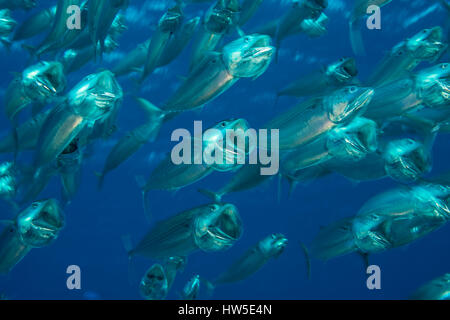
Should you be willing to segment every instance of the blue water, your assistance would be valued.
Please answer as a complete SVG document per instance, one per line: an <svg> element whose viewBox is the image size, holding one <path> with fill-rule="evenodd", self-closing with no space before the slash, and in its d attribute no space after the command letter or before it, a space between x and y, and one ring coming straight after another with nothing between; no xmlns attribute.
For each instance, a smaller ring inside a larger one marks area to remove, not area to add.
<svg viewBox="0 0 450 320"><path fill-rule="evenodd" d="M51 246L33 250L7 275L0 278L0 292L12 299L139 299L138 281L153 261L138 257L133 259L130 284L128 258L121 239L122 235L131 235L135 244L150 228L143 211L140 191L135 181L135 175L147 176L162 157L171 150L170 133L177 128L193 129L193 120L201 120L206 128L224 119L242 117L255 129L295 103L295 99L282 97L274 109L274 91L300 76L345 56L352 56L348 33L347 20L353 0L331 0L326 13L330 19L328 34L318 39L310 39L303 35L290 36L283 43L278 64L273 62L265 74L256 80L243 79L200 111L188 112L164 125L157 142L146 145L124 164L107 176L103 190L98 191L95 171L101 171L106 156L115 141L129 130L142 123L143 113L129 97L125 97L119 119L119 129L111 141L95 144L95 154L84 162L81 190L65 211L66 225L57 240ZM251 246L270 233L279 232L287 236L290 244L279 258L271 261L255 275L239 283L217 287L212 299L404 299L423 283L450 271L450 224L408 246L372 256L371 263L382 267L381 290L368 290L366 286L367 277L361 257L349 255L324 263L312 260L312 279L307 280L305 262L298 241L309 245L320 227L355 213L371 197L396 185L388 179L357 184L334 175L297 188L291 197L287 200L287 184L283 184L283 194L280 204L276 199L277 189L276 178L253 190L227 195L225 200L236 205L243 220L244 230L242 238L229 251L218 253L196 253L189 257L185 271L178 275L168 298L175 299L188 279L197 273L206 278L214 278ZM371 31L364 28L363 33L368 55L357 59L360 79L366 79L377 63L393 45L425 28L445 24L446 12L433 0L397 0L382 9L382 30ZM171 3L158 0L133 0L127 13L129 28L121 39L119 48L101 64L92 63L69 77L68 89L88 74L113 65L139 43L151 36L155 23ZM227 182L232 174L216 172L205 179L174 194L169 192L153 192L149 195L157 221L209 201L197 192L197 188L217 189ZM176 61L152 74L145 83L141 95L157 105L165 101L171 94L179 81L178 75L186 75L190 52L189 46ZM16 43L10 52L0 47L0 91L2 95L13 77L12 72L22 72L28 60L28 54ZM281 16L288 8L288 1L265 0L260 10L243 29L248 30L276 16ZM433 174L449 170L450 142L447 135L440 135L435 143ZM68 290L66 286L66 267L74 264L81 267L82 290ZM59 197L59 181L55 178L39 198ZM190 5L185 11L188 16L201 15L209 4ZM118 79L126 93L134 87L127 77ZM0 131L4 135L10 128L5 116L0 116ZM1 220L14 214L2 203ZM28 13L14 11L14 17L21 22ZM56 2L40 0L38 8L45 8ZM39 43L39 36L27 43ZM0 161L11 160L6 156L0 156ZM237 37L234 33L227 40Z"/></svg>

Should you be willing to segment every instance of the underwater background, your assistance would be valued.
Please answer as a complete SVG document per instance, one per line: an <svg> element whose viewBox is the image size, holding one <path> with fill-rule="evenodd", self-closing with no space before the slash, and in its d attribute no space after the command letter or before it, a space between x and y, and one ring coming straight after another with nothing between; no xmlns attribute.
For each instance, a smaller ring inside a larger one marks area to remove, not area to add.
<svg viewBox="0 0 450 320"><path fill-rule="evenodd" d="M276 115L295 104L296 98L281 97L275 108L275 91L290 82L344 56L353 56L348 35L348 18L354 0L330 0L326 12L330 19L327 34L319 38L309 38L305 35L296 35L283 40L278 62L273 61L266 72L257 80L243 79L200 111L187 112L164 125L157 140L144 146L131 158L107 176L102 190L98 190L95 172L101 170L109 150L123 134L141 124L144 114L130 96L125 96L119 117L119 129L109 141L96 143L93 155L84 159L82 184L77 195L65 209L66 223L57 240L50 246L33 250L6 276L0 276L0 291L10 299L141 299L138 288L139 280L154 261L135 256L130 263L121 237L130 234L135 244L151 227L143 211L141 192L135 180L136 175L148 176L156 165L175 144L169 140L171 132L179 127L193 131L193 121L202 119L204 129L228 118L245 118L252 128L258 128ZM198 252L190 256L183 272L178 274L168 299L177 299L185 283L196 273L207 279L214 278L251 246L272 232L283 233L290 240L286 250L279 258L272 260L254 275L241 282L217 287L212 297L203 294L199 298L222 299L405 299L422 284L450 271L450 224L409 245L371 256L370 263L381 267L381 290L369 290L366 285L367 274L361 257L354 254L323 262L313 259L311 279L307 279L305 259L299 243L309 245L321 226L356 213L370 197L397 185L389 179L356 184L338 175L331 175L305 185L299 185L288 199L288 184L283 181L281 199L277 201L277 177L254 189L226 195L224 200L237 206L243 222L244 232L240 240L229 250L217 253ZM446 24L449 15L435 0L396 0L382 9L382 30L372 30L362 27L367 56L356 58L360 80L366 80L386 52L399 42L425 28ZM69 76L67 88L71 88L87 74L113 66L138 44L150 37L159 18L174 3L170 1L132 0L126 13L128 29L120 39L120 47L112 53L105 54L102 63L91 63ZM233 173L216 172L201 181L176 192L151 191L150 201L155 221L210 201L197 188L217 190L229 180ZM180 80L179 76L187 75L191 50L190 45L173 63L157 70L146 80L140 95L158 106L173 93ZM4 92L16 72L21 72L28 63L29 54L16 42L9 51L0 47L0 97ZM265 0L257 14L242 28L247 31L286 12L290 1ZM433 175L450 170L450 140L448 134L439 134L433 149ZM81 290L68 290L66 286L66 267L77 264L81 269ZM184 10L187 17L202 16L210 3L188 5ZM56 176L39 198L59 197L60 185ZM119 81L125 94L135 89L131 77L120 77ZM1 202L1 221L15 216L6 203ZM5 116L0 115L0 135L8 133L10 124ZM36 10L54 5L55 1L39 0ZM31 13L14 11L13 16L19 22ZM226 42L238 37L237 32L226 36ZM11 160L11 156L0 155L0 161ZM44 34L27 43L39 43ZM31 160L25 154L20 161ZM418 69L428 66L423 62Z"/></svg>

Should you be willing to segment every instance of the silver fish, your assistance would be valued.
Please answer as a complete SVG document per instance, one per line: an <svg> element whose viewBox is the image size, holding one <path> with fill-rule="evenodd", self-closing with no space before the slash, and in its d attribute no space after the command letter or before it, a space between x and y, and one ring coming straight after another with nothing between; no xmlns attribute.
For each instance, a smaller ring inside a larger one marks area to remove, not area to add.
<svg viewBox="0 0 450 320"><path fill-rule="evenodd" d="M213 282L214 285L237 282L245 279L252 275L265 265L270 259L279 257L283 252L288 243L287 239L284 235L275 233L263 239L245 253L222 274L215 280Z"/></svg>
<svg viewBox="0 0 450 320"><path fill-rule="evenodd" d="M15 32L13 39L14 41L18 41L28 39L33 37L49 29L53 24L56 15L57 5L49 8L42 10L33 15L20 24Z"/></svg>
<svg viewBox="0 0 450 320"><path fill-rule="evenodd" d="M35 201L26 209L18 214L14 220L10 222L0 236L0 273L7 273L18 263L25 257L32 248L38 248L46 246L53 242L57 238L60 231L64 225L64 215L55 199Z"/></svg>
<svg viewBox="0 0 450 320"><path fill-rule="evenodd" d="M415 300L450 300L450 272L443 275L426 283L413 293L408 299Z"/></svg>
<svg viewBox="0 0 450 320"><path fill-rule="evenodd" d="M201 250L207 252L223 251L231 247L240 238L242 231L242 223L238 211L234 205L222 203L223 204L211 204L202 206L185 211L163 221L157 223L138 244L135 248L128 252L130 256L139 255L154 259L163 259L174 256L186 256L196 251Z"/></svg>

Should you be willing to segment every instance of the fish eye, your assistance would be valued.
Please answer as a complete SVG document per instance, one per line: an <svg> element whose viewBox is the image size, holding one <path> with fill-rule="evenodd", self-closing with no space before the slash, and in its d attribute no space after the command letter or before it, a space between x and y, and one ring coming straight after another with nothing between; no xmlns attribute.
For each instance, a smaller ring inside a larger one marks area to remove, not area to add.
<svg viewBox="0 0 450 320"><path fill-rule="evenodd" d="M442 64L441 68L444 69L446 69L448 66L448 64Z"/></svg>
<svg viewBox="0 0 450 320"><path fill-rule="evenodd" d="M247 44L250 40L249 37L245 37L244 40Z"/></svg>
<svg viewBox="0 0 450 320"><path fill-rule="evenodd" d="M40 203L35 202L33 203L32 203L31 207L34 209L38 208L39 204Z"/></svg>
<svg viewBox="0 0 450 320"><path fill-rule="evenodd" d="M211 205L209 206L210 212L213 212L217 210L218 209L218 205Z"/></svg>
<svg viewBox="0 0 450 320"><path fill-rule="evenodd" d="M221 126L224 127L226 126L226 122L225 121L221 123Z"/></svg>
<svg viewBox="0 0 450 320"><path fill-rule="evenodd" d="M353 86L349 88L349 92L351 93L355 93L357 91L357 87L355 86Z"/></svg>

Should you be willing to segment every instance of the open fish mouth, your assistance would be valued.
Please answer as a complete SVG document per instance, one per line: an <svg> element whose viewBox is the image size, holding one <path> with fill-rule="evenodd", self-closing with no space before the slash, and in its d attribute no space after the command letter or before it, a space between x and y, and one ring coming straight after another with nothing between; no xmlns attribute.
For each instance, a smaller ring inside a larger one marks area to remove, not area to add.
<svg viewBox="0 0 450 320"><path fill-rule="evenodd" d="M331 66L327 71L327 73L334 77L338 82L347 82L358 74L358 71L356 67L356 63L354 59L350 59L344 58L337 63Z"/></svg>
<svg viewBox="0 0 450 320"><path fill-rule="evenodd" d="M407 44L408 49L412 52L415 58L425 60L434 60L438 58L441 54L447 48L447 44L442 42L443 35L443 31L440 27L436 27L431 29L426 29L408 41Z"/></svg>
<svg viewBox="0 0 450 320"><path fill-rule="evenodd" d="M386 168L387 173L394 179L400 181L413 181L417 180L420 176L429 170L430 166L429 159L426 155L422 145L420 144L413 145L414 141L411 141L411 149L400 150L399 154L393 155L387 159Z"/></svg>
<svg viewBox="0 0 450 320"><path fill-rule="evenodd" d="M206 22L206 27L207 25L208 30L214 33L219 34L225 33L232 24L232 13L227 10L220 9L216 9L211 13Z"/></svg>
<svg viewBox="0 0 450 320"><path fill-rule="evenodd" d="M224 250L232 246L240 237L242 233L242 223L235 207L229 203L224 205L217 205L217 209L212 212L205 213L199 216L195 224L194 238L196 243L200 249L207 252Z"/></svg>
<svg viewBox="0 0 450 320"><path fill-rule="evenodd" d="M23 78L23 82L28 94L31 98L39 100L48 98L56 95L64 89L65 85L65 79L63 75L63 66L59 63L54 63L50 64L43 62L37 68L29 69L24 72Z"/></svg>
<svg viewBox="0 0 450 320"><path fill-rule="evenodd" d="M327 110L329 119L334 123L339 124L346 122L357 116L370 102L374 94L374 90L370 88L363 88L352 86L336 91L336 93L325 100Z"/></svg>

